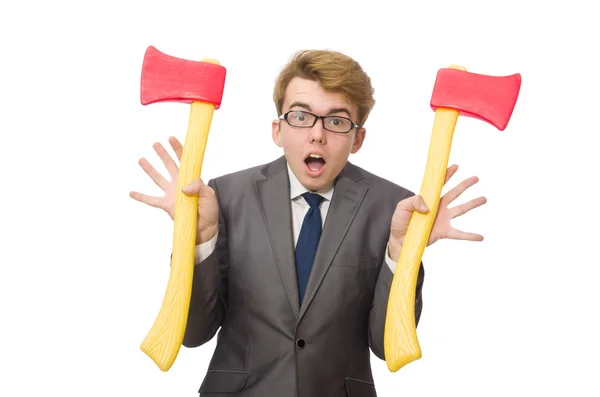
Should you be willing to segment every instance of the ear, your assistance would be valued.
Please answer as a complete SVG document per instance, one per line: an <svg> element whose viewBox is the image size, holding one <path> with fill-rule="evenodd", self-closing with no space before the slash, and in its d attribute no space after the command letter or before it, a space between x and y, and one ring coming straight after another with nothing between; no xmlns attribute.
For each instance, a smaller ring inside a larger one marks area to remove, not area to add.
<svg viewBox="0 0 600 397"><path fill-rule="evenodd" d="M361 148L365 138L366 134L366 129L361 127L357 129L355 134L354 137L354 141L352 147L351 153L353 154L359 151L360 147Z"/></svg>
<svg viewBox="0 0 600 397"><path fill-rule="evenodd" d="M282 147L281 138L280 124L280 120L278 118L277 120L273 120L272 125L272 137L273 141L278 147Z"/></svg>

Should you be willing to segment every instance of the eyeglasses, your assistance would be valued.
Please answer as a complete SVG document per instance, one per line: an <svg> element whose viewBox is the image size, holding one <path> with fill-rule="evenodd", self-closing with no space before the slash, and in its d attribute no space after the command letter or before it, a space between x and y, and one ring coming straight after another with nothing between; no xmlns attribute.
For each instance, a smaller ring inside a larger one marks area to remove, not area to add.
<svg viewBox="0 0 600 397"><path fill-rule="evenodd" d="M284 120L291 126L301 128L312 128L316 123L318 119L322 120L323 129L338 133L348 133L354 128L359 128L361 127L348 118L339 116L318 116L309 112L296 110L291 110L279 117L280 120Z"/></svg>

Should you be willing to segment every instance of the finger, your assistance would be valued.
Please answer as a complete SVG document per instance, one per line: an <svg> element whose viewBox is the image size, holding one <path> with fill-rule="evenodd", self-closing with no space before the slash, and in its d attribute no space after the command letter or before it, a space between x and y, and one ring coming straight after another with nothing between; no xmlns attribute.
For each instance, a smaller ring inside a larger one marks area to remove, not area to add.
<svg viewBox="0 0 600 397"><path fill-rule="evenodd" d="M451 219L463 215L471 210L483 205L488 202L485 197L479 197L468 202L457 206L450 209Z"/></svg>
<svg viewBox="0 0 600 397"><path fill-rule="evenodd" d="M199 195L203 191L206 186L202 180L192 180L190 183L182 187L182 191L186 194L191 195Z"/></svg>
<svg viewBox="0 0 600 397"><path fill-rule="evenodd" d="M446 184L456 172L458 169L458 165L455 164L450 167L449 167L447 171L445 180L444 184Z"/></svg>
<svg viewBox="0 0 600 397"><path fill-rule="evenodd" d="M462 194L466 189L472 186L478 182L479 178L475 176L472 177L465 180L455 187L449 191L442 197L443 205L447 206L449 204Z"/></svg>
<svg viewBox="0 0 600 397"><path fill-rule="evenodd" d="M158 186L164 190L168 187L168 181L158 172L156 170L145 158L141 158L138 162L142 168L151 178Z"/></svg>
<svg viewBox="0 0 600 397"><path fill-rule="evenodd" d="M153 145L153 147L167 169L172 179L176 179L178 175L178 169L177 165L172 158L167 152L165 148L158 142Z"/></svg>
<svg viewBox="0 0 600 397"><path fill-rule="evenodd" d="M135 191L131 191L129 195L129 196L137 201L141 202L156 208L162 208L162 197L150 196Z"/></svg>
<svg viewBox="0 0 600 397"><path fill-rule="evenodd" d="M179 140L175 137L171 136L169 139L169 142L177 157L179 161L181 161L182 151L183 151L183 147Z"/></svg>
<svg viewBox="0 0 600 397"><path fill-rule="evenodd" d="M452 228L448 234L447 238L456 240L477 241L483 241L484 237L482 235L474 233L466 232Z"/></svg>
<svg viewBox="0 0 600 397"><path fill-rule="evenodd" d="M410 212L417 211L423 213L428 213L429 209L421 195L414 195L401 201L397 205L397 210L400 210Z"/></svg>

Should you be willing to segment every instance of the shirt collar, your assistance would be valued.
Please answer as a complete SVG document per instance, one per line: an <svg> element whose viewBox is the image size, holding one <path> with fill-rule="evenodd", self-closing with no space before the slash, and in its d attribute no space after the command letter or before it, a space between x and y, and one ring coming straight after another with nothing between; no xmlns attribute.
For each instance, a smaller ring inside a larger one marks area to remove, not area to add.
<svg viewBox="0 0 600 397"><path fill-rule="evenodd" d="M310 191L302 185L293 172L288 163L287 165L288 173L290 185L290 196L291 200L293 200L305 193ZM328 187L326 187L314 193L317 193L324 197L327 200L331 201L334 189L333 184Z"/></svg>

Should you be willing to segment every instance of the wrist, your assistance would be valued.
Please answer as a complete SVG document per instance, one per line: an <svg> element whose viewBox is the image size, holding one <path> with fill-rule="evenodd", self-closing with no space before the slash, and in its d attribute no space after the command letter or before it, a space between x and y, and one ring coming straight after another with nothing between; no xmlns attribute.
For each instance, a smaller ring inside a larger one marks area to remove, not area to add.
<svg viewBox="0 0 600 397"><path fill-rule="evenodd" d="M211 225L211 226L203 228L203 229L197 231L196 241L196 245L199 245L209 241L215 236L218 231L218 225Z"/></svg>
<svg viewBox="0 0 600 397"><path fill-rule="evenodd" d="M402 242L401 240L390 237L388 241L388 254L391 260L395 262L397 262L399 258L400 253L402 246Z"/></svg>

